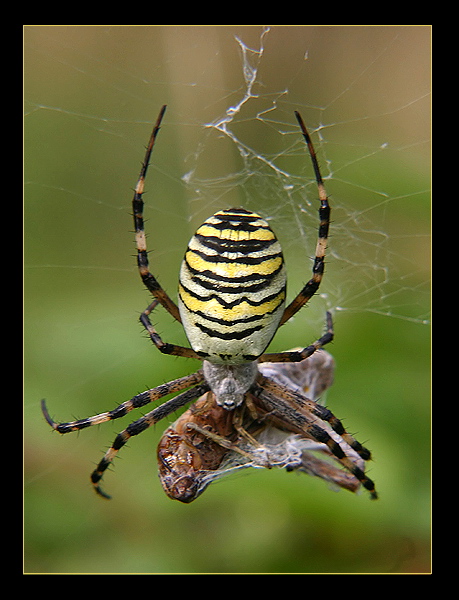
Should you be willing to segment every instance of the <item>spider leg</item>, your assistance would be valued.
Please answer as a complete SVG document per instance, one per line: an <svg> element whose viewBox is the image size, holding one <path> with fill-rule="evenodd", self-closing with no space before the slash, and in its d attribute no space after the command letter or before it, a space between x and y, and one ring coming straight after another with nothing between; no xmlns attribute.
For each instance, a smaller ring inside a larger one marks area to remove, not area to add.
<svg viewBox="0 0 459 600"><path fill-rule="evenodd" d="M71 422L61 423L55 423L50 416L44 399L41 404L43 415L50 426L57 431L62 434L80 430L90 426L95 425L122 417L134 409L155 401L166 395L180 391L188 387L201 383L203 379L202 371L199 371L194 374L182 377L141 393L135 396L131 399L121 404L114 409L88 418Z"/></svg>
<svg viewBox="0 0 459 600"><path fill-rule="evenodd" d="M151 411L139 419L130 424L127 428L117 435L113 443L91 475L91 480L97 493L105 498L110 499L110 497L100 488L99 483L102 478L104 473L111 463L120 449L124 446L131 437L140 434L152 425L164 418L171 413L205 393L209 390L209 385L202 383L180 394Z"/></svg>
<svg viewBox="0 0 459 600"><path fill-rule="evenodd" d="M341 463L347 470L359 480L363 487L369 491L371 499L377 499L377 493L373 482L360 467L355 464L346 454L339 444L322 428L317 424L317 420L312 414L310 418L306 412L296 410L281 398L264 389L259 383L255 383L250 392L261 401L263 409L270 411L274 414L278 413L281 417L283 423L289 424L292 430L302 435L306 435L317 441L326 445L330 451Z"/></svg>
<svg viewBox="0 0 459 600"><path fill-rule="evenodd" d="M143 282L147 288L157 300L177 321L181 322L179 311L177 306L162 288L159 283L149 270L149 265L143 216L143 208L144 204L142 198L145 180L153 147L166 109L165 104L161 109L149 141L137 184L132 202L134 223L136 237L137 257L138 269Z"/></svg>
<svg viewBox="0 0 459 600"><path fill-rule="evenodd" d="M286 307L280 322L281 325L288 321L292 316L302 308L317 291L321 282L324 271L324 262L327 243L330 220L330 208L314 148L309 134L299 113L295 111L295 115L297 119L308 148L315 174L319 195L320 204L319 213L320 224L313 268L313 273L312 277L290 304Z"/></svg>
<svg viewBox="0 0 459 600"><path fill-rule="evenodd" d="M140 314L140 321L146 330L153 344L164 354L172 355L202 360L202 357L190 348L164 342L156 331L151 322L149 316L160 301L156 299Z"/></svg>
<svg viewBox="0 0 459 600"><path fill-rule="evenodd" d="M334 338L333 323L331 313L327 311L326 318L327 329L325 334L311 345L301 350L275 353L265 353L257 360L260 362L299 362L307 358L325 345L331 342Z"/></svg>
<svg viewBox="0 0 459 600"><path fill-rule="evenodd" d="M313 415L324 421L328 422L332 429L352 448L365 460L371 460L371 452L363 446L351 435L346 431L341 422L330 410L318 403L297 392L277 383L273 380L262 375L258 380L261 386L273 396L282 398L288 402L301 408L305 408Z"/></svg>

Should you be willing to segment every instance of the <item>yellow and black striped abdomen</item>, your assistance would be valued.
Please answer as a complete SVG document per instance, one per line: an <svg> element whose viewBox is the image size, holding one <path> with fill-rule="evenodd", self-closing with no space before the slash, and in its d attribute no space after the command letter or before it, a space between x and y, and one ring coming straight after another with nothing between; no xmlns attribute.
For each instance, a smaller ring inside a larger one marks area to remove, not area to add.
<svg viewBox="0 0 459 600"><path fill-rule="evenodd" d="M232 364L254 360L263 353L276 331L285 306L286 278L284 262L281 247L268 223L257 214L241 209L229 209L217 213L204 222L191 239L181 267L179 289L179 306L181 319L190 344L194 350L210 362Z"/></svg>

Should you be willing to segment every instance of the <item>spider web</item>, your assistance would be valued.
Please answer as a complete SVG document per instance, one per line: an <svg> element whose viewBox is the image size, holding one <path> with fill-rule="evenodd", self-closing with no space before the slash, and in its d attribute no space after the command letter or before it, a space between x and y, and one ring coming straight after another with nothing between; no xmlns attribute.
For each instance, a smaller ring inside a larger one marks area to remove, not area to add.
<svg viewBox="0 0 459 600"><path fill-rule="evenodd" d="M428 230L429 67L415 51L428 52L428 27L220 27L81 27L29 28L25 33L30 62L52 63L59 82L68 84L68 93L60 95L61 105L50 104L53 94L26 88L27 126L34 127L39 113L52 118L56 128L64 116L93 137L119 139L139 158L138 133L144 141L161 102L169 105L162 138L174 138L178 154L171 164L163 153L167 140L155 152L152 166L179 190L176 206L155 201L164 183L157 178L153 193L147 196L147 214L161 228L174 225L173 219L187 220L189 234L215 210L239 204L268 218L282 243L287 259L291 297L309 276L317 231L317 193L309 158L292 111L299 110L313 137L333 212L326 276L321 292L323 305L315 304L322 315L324 306L341 311L367 311L427 323L429 301ZM89 183L84 188L48 173L48 179L28 177L28 184L46 191L65 191L69 202L90 201L106 206L105 219L109 220L113 211L126 210L126 195L108 199ZM169 251L179 258L188 237L161 245L158 260ZM130 64L120 51L108 52L118 43L132 43L134 35L141 48L129 46L133 56ZM70 96L80 82L99 93L77 102ZM112 170L113 152L108 152L100 177ZM96 168L103 161L100 155L90 169L89 182L97 180ZM137 59L143 49L150 49L150 58ZM320 318L313 307L308 314L313 319ZM77 264L72 268L106 268ZM103 40L93 47L96 32ZM135 171L131 170L129 182L135 182Z"/></svg>
<svg viewBox="0 0 459 600"><path fill-rule="evenodd" d="M425 103L429 95L427 90L399 104L379 102L386 107L356 114L348 107L368 86L399 40L397 31L357 70L353 70L352 79L320 105L294 100L295 83L302 78L309 79L307 62L312 59L306 50L298 70L282 89L265 85L263 78L265 62L269 61L268 44L271 28L264 28L256 47L250 47L240 37L235 36L240 55L242 84L238 91L228 96L226 111L204 125L207 134L190 161L192 168L182 177L190 192L190 214L212 209L222 203L241 205L262 212L279 232L285 250L289 256L288 265L303 265L311 258L317 234L317 193L308 156L291 111L296 107L302 112L312 132L333 211L327 273L329 280L321 296L328 308L338 311L366 311L426 323L429 287L425 260L429 242L426 229L403 231L406 213L397 228L397 212L426 209L427 180L406 190L397 188L390 180L403 165L396 162L406 160L409 153L425 150L428 144L427 126L424 122L422 138L414 140L396 140L390 130L373 137L364 134L373 122L399 120ZM231 145L236 168L233 172L201 177L200 170L225 141ZM379 172L391 163L389 178ZM321 85L320 81L307 82L307 87ZM406 244L416 247L406 254ZM267 139L274 140L274 149L267 144Z"/></svg>

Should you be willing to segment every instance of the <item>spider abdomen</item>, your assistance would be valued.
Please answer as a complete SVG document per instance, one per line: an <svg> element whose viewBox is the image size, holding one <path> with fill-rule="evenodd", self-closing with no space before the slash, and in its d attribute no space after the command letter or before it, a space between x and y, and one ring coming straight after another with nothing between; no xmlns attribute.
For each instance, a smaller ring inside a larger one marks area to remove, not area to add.
<svg viewBox="0 0 459 600"><path fill-rule="evenodd" d="M195 351L211 362L233 364L254 360L264 352L279 325L285 307L286 285L286 275L282 251L278 240L266 221L256 214L242 209L229 209L218 212L204 222L191 239L181 266L179 286L179 307L181 319L190 344Z"/></svg>

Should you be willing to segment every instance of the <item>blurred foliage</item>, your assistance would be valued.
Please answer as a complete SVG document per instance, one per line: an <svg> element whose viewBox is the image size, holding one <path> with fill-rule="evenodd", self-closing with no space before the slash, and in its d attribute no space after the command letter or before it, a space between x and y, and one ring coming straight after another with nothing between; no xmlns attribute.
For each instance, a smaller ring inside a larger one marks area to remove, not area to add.
<svg viewBox="0 0 459 600"><path fill-rule="evenodd" d="M114 497L109 503L94 496L88 474L127 421L104 424L67 437L52 433L40 414L39 401L45 395L52 416L61 422L110 409L138 392L196 369L194 362L159 355L142 333L136 317L149 301L135 270L130 200L150 126L161 103L168 102L171 126L155 156L146 197L149 239L153 269L166 289L174 291L183 250L195 224L188 217L208 217L214 207L190 205L181 177L187 166L186 156L197 145L190 123L204 123L217 93L223 106L226 90L237 90L242 84L236 34L254 48L259 44L259 27L25 27L25 94L28 113L25 123L25 269L25 572L34 573L429 573L430 567L430 328L416 320L392 318L363 310L335 313L336 340L330 349L337 361L336 382L326 397L328 405L375 455L369 470L381 497L372 503L367 496L329 490L324 482L282 471L251 470L213 484L193 505L182 505L165 497L156 476L155 447L166 425L162 423L130 442L105 477L105 487ZM374 75L374 81L360 97L361 107L339 102L326 113L330 123L366 113L380 116L354 134L378 141L385 126L399 136L395 162L383 165L371 187L407 194L408 203L391 206L383 226L401 242L391 260L410 254L414 273L428 268L428 243L417 232L429 230L429 200L416 204L416 191L429 188L429 159L420 140L428 140L428 109L400 110L422 96L422 89L404 88L404 74L409 71L425 82L429 77L430 40L429 28L417 27L277 27L265 38L266 54L261 80L273 83L292 68L291 80L309 105L325 106L334 82L338 91L357 81L356 65ZM312 321L307 309L303 318L282 328L275 340L276 351L311 342L321 333L323 323ZM155 321L165 340L185 343L180 327L162 310ZM308 48L312 71L301 86L293 74L294 57ZM298 261L289 290L292 295L307 275ZM380 108L388 95L395 96L398 108L393 119ZM347 177L365 177L364 164L359 162ZM382 80L399 81L398 89L378 87ZM425 315L430 307L424 302L412 315ZM417 284L416 276L409 283L408 303ZM348 67L348 73L333 62L338 55ZM348 128L345 149L352 147Z"/></svg>

